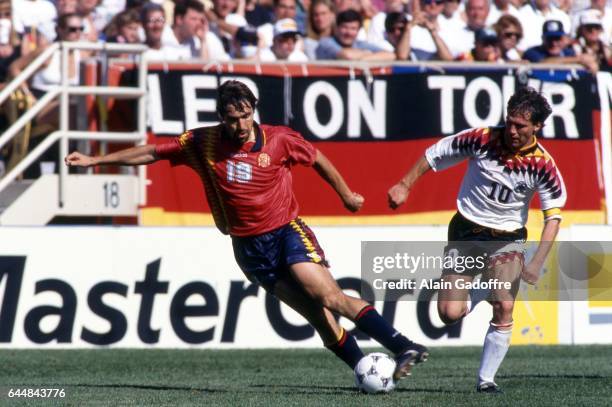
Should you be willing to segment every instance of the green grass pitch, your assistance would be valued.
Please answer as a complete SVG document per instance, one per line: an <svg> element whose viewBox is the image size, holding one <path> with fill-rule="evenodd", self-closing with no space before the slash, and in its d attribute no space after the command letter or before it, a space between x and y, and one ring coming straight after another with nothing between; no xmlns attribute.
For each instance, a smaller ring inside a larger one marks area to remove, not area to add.
<svg viewBox="0 0 612 407"><path fill-rule="evenodd" d="M511 348L498 376L498 382L504 390L504 395L475 394L474 387L480 352L479 347L433 348L429 362L415 368L413 376L401 381L395 392L385 395L362 395L353 388L353 373L326 350L143 350L113 349L81 350L0 350L0 405L141 405L193 405L330 406L394 405L411 406L451 405L480 406L597 406L612 405L612 346L516 346ZM43 388L65 388L66 398L52 400L8 399L7 394L9 388Z"/></svg>

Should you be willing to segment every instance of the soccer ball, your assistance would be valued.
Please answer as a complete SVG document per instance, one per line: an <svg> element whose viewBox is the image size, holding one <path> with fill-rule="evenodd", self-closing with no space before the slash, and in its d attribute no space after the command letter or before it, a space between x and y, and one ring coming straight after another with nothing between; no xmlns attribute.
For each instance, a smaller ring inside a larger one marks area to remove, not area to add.
<svg viewBox="0 0 612 407"><path fill-rule="evenodd" d="M369 394L378 393L386 393L392 391L395 387L395 383L393 379L393 374L396 367L396 362L385 353L375 352L377 353L371 353L365 356L359 361L354 370L356 381L356 386L362 391Z"/></svg>

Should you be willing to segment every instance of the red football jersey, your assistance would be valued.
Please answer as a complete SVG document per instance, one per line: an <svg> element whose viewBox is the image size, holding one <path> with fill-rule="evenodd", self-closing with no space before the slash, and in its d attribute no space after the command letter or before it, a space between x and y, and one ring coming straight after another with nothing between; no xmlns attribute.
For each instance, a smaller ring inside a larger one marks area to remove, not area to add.
<svg viewBox="0 0 612 407"><path fill-rule="evenodd" d="M299 164L312 166L316 157L316 149L297 132L284 126L255 125L256 141L247 143L241 146L222 135L223 129L222 125L189 130L170 142L156 146L156 153L160 159L169 159L172 165L188 165L200 175L216 225L222 233L237 236L249 236L261 234L273 230L286 224L297 217L299 207L292 189L291 165Z"/></svg>

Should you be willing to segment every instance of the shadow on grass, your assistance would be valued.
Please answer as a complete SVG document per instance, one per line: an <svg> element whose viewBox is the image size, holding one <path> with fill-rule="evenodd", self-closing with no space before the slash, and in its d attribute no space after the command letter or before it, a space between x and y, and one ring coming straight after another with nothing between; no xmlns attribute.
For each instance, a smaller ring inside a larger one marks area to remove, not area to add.
<svg viewBox="0 0 612 407"><path fill-rule="evenodd" d="M271 384L255 384L248 386L251 388L267 388L271 389L275 388L280 389L286 389L288 392L293 394L298 393L313 393L313 391L307 391L305 390L324 391L330 394L352 393L359 394L359 392L354 386L334 386L312 385L304 386L306 385L293 385ZM400 388L395 389L393 392L408 393L423 393L446 394L457 394L459 393L470 394L474 392L466 391L448 390L440 389L418 388Z"/></svg>
<svg viewBox="0 0 612 407"><path fill-rule="evenodd" d="M592 375L570 374L505 374L500 376L500 378L542 378L549 379L547 378L556 379L607 379L612 378L611 376L599 375Z"/></svg>
<svg viewBox="0 0 612 407"><path fill-rule="evenodd" d="M145 390L168 391L174 390L183 391L192 391L210 393L227 393L229 390L221 389L202 388L182 386L150 385L128 384L92 384L80 383L78 384L74 384L64 385L64 387L72 387L95 388L122 389L138 389Z"/></svg>
<svg viewBox="0 0 612 407"><path fill-rule="evenodd" d="M252 384L247 386L251 391L247 390L246 393L255 391L259 392L278 393L297 394L314 394L318 393L333 394L360 394L358 390L352 386L299 385L266 384ZM76 384L64 384L60 385L56 384L50 385L55 387L60 386L66 388L87 388L110 389L131 389L161 391L180 391L210 393L227 393L234 392L226 389L189 387L185 386L150 385L132 384L97 384L80 383ZM472 391L467 391L444 389L420 388L405 388L399 387L392 392L405 393L454 394L472 394ZM522 376L504 376L507 377L529 377L528 375ZM561 377L559 376L549 376L552 377ZM584 376L577 376L581 378Z"/></svg>

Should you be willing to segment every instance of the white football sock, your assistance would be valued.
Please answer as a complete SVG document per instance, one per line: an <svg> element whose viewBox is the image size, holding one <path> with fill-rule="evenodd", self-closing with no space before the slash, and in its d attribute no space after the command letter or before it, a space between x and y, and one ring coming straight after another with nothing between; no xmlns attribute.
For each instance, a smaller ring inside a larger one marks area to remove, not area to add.
<svg viewBox="0 0 612 407"><path fill-rule="evenodd" d="M479 384L486 382L494 383L495 375L505 356L509 347L512 329L512 323L502 325L498 325L491 323L486 334L483 349L479 371Z"/></svg>

